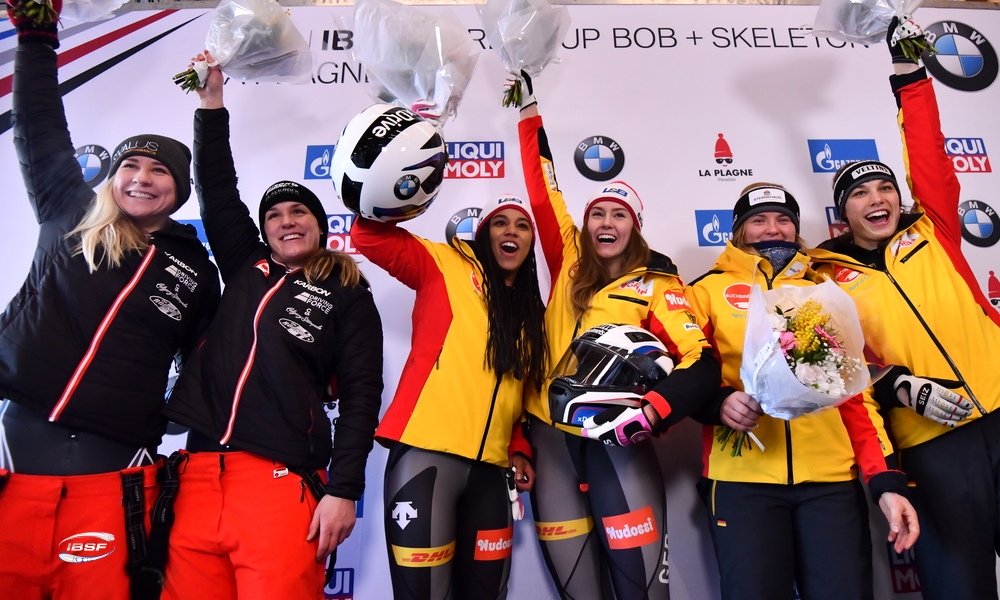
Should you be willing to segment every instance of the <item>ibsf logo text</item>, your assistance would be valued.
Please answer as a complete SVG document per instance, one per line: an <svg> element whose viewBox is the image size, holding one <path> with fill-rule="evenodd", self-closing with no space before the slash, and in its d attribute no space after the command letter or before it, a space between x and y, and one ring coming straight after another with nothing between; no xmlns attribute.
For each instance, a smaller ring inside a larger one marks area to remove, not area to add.
<svg viewBox="0 0 1000 600"><path fill-rule="evenodd" d="M875 139L870 139L807 139L813 172L820 173L833 173L846 164L866 160L878 160L878 154Z"/></svg>
<svg viewBox="0 0 1000 600"><path fill-rule="evenodd" d="M352 600L354 596L353 592L354 572L354 568L335 568L331 577L324 589L324 600Z"/></svg>
<svg viewBox="0 0 1000 600"><path fill-rule="evenodd" d="M327 247L332 250L343 252L349 254L359 254L353 245L351 239L350 230L356 216L352 213L334 214L327 215L329 226L328 242Z"/></svg>
<svg viewBox="0 0 1000 600"><path fill-rule="evenodd" d="M985 145L982 138L945 138L945 149L953 164L956 173L988 173L992 171Z"/></svg>
<svg viewBox="0 0 1000 600"><path fill-rule="evenodd" d="M501 178L505 176L504 143L499 141L470 141L466 142L447 142L447 148L449 161L445 169L445 178Z"/></svg>
<svg viewBox="0 0 1000 600"><path fill-rule="evenodd" d="M724 246L732 237L732 229L733 225L732 214L731 210L696 210L695 214L698 233L698 246Z"/></svg>

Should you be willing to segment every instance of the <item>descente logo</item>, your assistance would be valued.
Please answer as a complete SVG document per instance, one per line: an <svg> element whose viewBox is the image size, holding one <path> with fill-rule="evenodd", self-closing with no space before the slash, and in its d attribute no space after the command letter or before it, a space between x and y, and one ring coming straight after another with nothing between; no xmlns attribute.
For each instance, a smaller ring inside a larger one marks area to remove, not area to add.
<svg viewBox="0 0 1000 600"><path fill-rule="evenodd" d="M387 112L371 126L371 130L372 134L377 137L382 138L390 135L394 136L401 130L410 124L419 120L419 117L409 110L405 108L397 108Z"/></svg>

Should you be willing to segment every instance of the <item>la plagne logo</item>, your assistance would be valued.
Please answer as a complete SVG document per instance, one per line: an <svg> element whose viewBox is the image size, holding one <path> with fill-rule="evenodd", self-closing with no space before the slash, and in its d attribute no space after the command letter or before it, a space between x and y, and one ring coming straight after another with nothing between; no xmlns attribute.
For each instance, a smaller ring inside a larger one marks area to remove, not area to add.
<svg viewBox="0 0 1000 600"><path fill-rule="evenodd" d="M807 139L813 173L833 173L846 164L866 160L879 160L875 139Z"/></svg>
<svg viewBox="0 0 1000 600"><path fill-rule="evenodd" d="M719 181L733 182L740 177L753 177L753 168L739 167L734 168L733 165L736 160L734 153L729 142L723 133L718 133L714 145L714 162L718 165L714 168L704 169L699 169L698 174L701 177L710 177L715 178Z"/></svg>
<svg viewBox="0 0 1000 600"><path fill-rule="evenodd" d="M445 168L445 178L501 178L505 177L504 143L500 141L468 141L464 142L447 142L447 148L449 161Z"/></svg>

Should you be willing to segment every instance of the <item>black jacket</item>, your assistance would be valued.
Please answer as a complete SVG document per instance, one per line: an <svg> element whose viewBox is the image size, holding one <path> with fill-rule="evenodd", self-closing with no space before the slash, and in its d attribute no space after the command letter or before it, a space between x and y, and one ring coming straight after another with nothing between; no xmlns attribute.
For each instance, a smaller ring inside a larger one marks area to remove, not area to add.
<svg viewBox="0 0 1000 600"><path fill-rule="evenodd" d="M194 152L195 186L201 204L206 233L226 286L218 314L190 367L183 372L168 406L168 416L222 443L296 467L323 468L330 462L331 480L327 492L348 499L359 499L364 487L364 470L378 418L382 388L382 334L380 318L366 281L349 289L341 285L336 269L325 281L308 283L301 269L289 270L272 259L270 249L263 242L246 206L240 199L229 140L229 114L225 109L196 111ZM324 401L339 398L339 415L332 445L330 422L324 410Z"/></svg>
<svg viewBox="0 0 1000 600"><path fill-rule="evenodd" d="M83 257L72 252L78 238L66 239L66 233L76 226L95 194L83 179L69 134L57 81L56 55L50 45L24 42L16 48L13 105L14 139L27 192L41 229L29 275L0 318L0 394L53 421L92 432L123 443L156 447L167 425L161 413L171 360L191 350L211 317L219 297L218 273L192 227L173 222L151 236L148 250L126 256L121 266L90 271Z"/></svg>

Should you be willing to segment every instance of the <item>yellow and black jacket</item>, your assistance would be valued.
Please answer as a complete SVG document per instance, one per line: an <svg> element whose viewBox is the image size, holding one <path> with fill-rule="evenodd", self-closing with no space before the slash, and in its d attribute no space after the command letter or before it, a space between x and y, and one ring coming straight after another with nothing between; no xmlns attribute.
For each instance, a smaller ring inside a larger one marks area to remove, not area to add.
<svg viewBox="0 0 1000 600"><path fill-rule="evenodd" d="M955 390L978 403L988 413L1000 407L1000 372L993 358L1000 345L1000 316L984 295L961 251L961 224L958 209L960 187L951 162L945 153L935 94L930 81L922 69L912 74L891 78L898 105L907 176L915 204L914 213L902 216L897 233L873 252L855 247L847 236L830 240L811 252L817 271L830 277L854 298L859 311L871 361L904 367L917 376L959 381L965 384ZM952 431L899 405L890 409L889 420L896 448L906 449ZM982 416L977 409L959 427ZM892 392L879 396L891 401Z"/></svg>
<svg viewBox="0 0 1000 600"><path fill-rule="evenodd" d="M622 275L593 295L589 309L580 317L575 314L571 299L571 282L579 256L579 231L568 212L565 201L556 181L551 156L540 115L523 120L518 124L525 181L551 280L550 296L546 311L545 322L549 359L557 362L577 335L596 325L611 323L636 325L647 329L663 342L675 362L674 371L645 396L663 419L657 428L664 429L701 407L710 397L709 391L718 386L718 369L706 340L687 304L676 268L668 257L654 252L648 264ZM547 382L540 394L528 393L525 410L544 422L555 425L550 417ZM559 428L579 435L579 428L559 424Z"/></svg>

